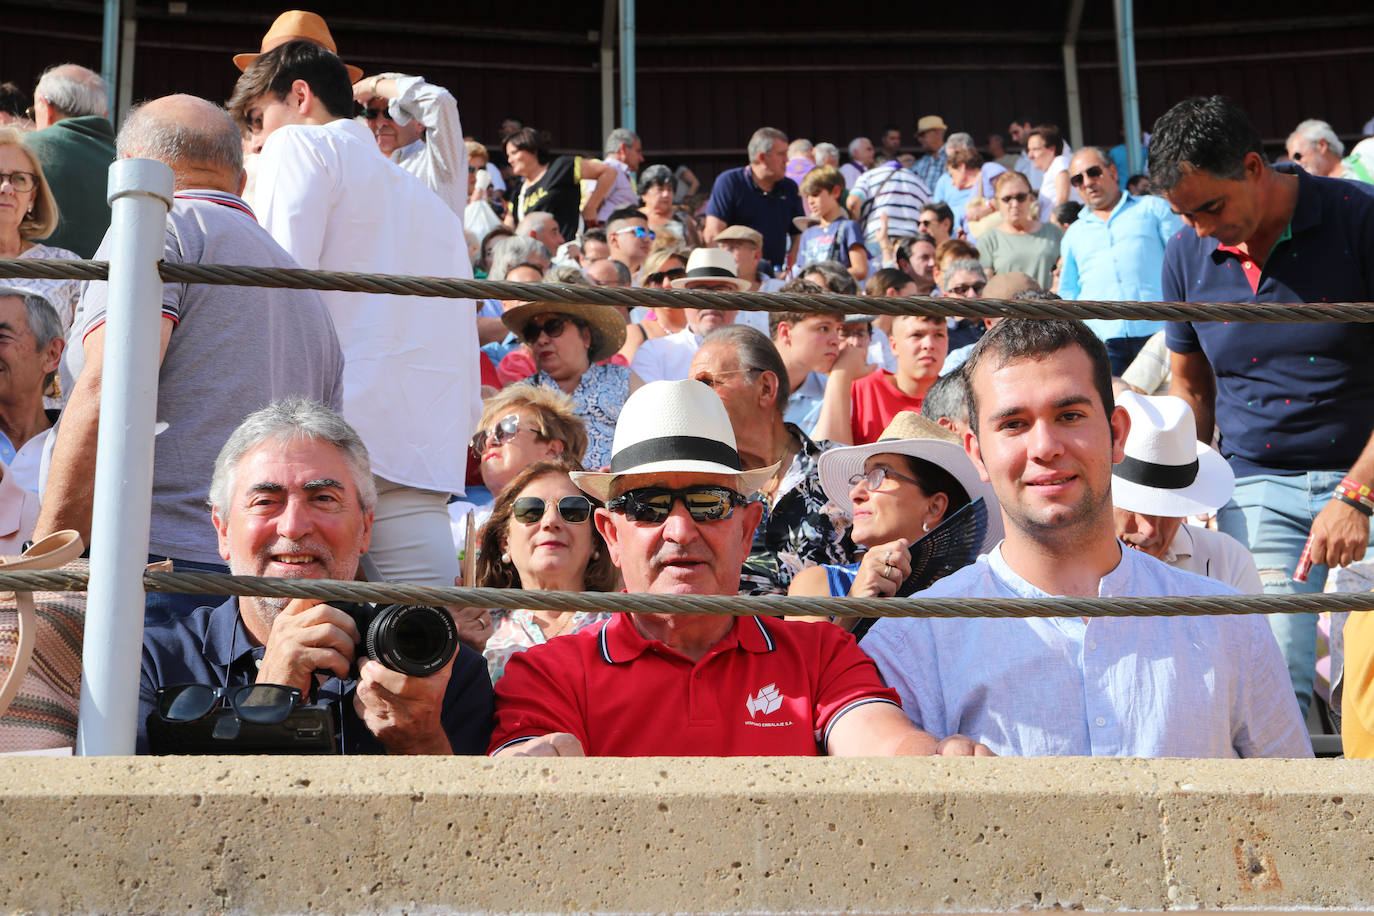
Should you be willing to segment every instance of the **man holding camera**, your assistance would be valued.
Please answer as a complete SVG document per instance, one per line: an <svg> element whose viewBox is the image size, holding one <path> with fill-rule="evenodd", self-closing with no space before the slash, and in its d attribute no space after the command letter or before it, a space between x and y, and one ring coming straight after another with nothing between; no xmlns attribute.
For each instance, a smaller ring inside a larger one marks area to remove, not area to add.
<svg viewBox="0 0 1374 916"><path fill-rule="evenodd" d="M158 688L192 684L228 690L248 684L271 684L299 690L302 701L337 707L338 745L344 754L481 754L491 731L492 689L482 657L465 646L430 676L407 675L364 655L354 617L316 599L230 598L218 607L201 607L188 616L149 627L144 634L138 749L146 754L149 715L158 716ZM376 494L367 451L358 435L336 412L305 399L286 399L249 415L230 437L216 460L209 496L220 552L234 574L283 578L352 580L370 540Z"/></svg>

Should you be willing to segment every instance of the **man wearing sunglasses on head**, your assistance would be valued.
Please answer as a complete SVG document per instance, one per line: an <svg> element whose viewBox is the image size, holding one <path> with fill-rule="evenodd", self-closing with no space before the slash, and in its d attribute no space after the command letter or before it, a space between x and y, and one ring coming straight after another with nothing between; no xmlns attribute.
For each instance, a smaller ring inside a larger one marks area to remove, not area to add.
<svg viewBox="0 0 1374 916"><path fill-rule="evenodd" d="M1117 171L1108 153L1099 147L1084 147L1070 161L1070 184L1081 193L1086 205L1060 241L1061 264L1057 293L1065 300L1158 301L1162 299L1161 272L1166 244L1182 227L1182 222L1163 198L1122 193ZM1120 319L1091 319L1085 323L1106 343L1113 373L1119 377L1151 336L1164 328L1164 322Z"/></svg>
<svg viewBox="0 0 1374 916"><path fill-rule="evenodd" d="M344 754L477 754L485 748L491 725L492 692L483 657L461 644L450 662L429 676L406 675L364 655L355 621L340 609L313 599L232 597L216 607L201 607L188 615L145 628L137 748L146 754L149 715L182 723L215 712L207 703L187 714L169 694L185 684L211 699L217 690L244 722L282 722L290 711L290 700L335 707L337 745ZM307 579L353 579L371 536L376 495L367 450L357 433L337 414L317 402L294 398L278 401L249 415L230 436L217 458L209 498L221 555L236 575ZM273 719L262 706L279 707ZM244 692L250 684L263 689Z"/></svg>
<svg viewBox="0 0 1374 916"><path fill-rule="evenodd" d="M937 741L910 725L874 667L849 636L837 628L749 616L632 613L618 615L603 626L552 641L512 657L498 686L497 719L490 752L497 756L817 755L875 756L937 753ZM596 524L631 593L734 596L763 506L747 498L776 472L778 465L743 472L727 411L712 389L695 379L647 384L627 401L617 428L610 473L574 473L574 483L607 506L595 511Z"/></svg>
<svg viewBox="0 0 1374 916"><path fill-rule="evenodd" d="M362 107L362 115L383 154L414 175L439 196L461 219L468 201L467 178L467 153L456 101L447 89L427 83L422 77L390 72L362 78L352 85L354 101Z"/></svg>

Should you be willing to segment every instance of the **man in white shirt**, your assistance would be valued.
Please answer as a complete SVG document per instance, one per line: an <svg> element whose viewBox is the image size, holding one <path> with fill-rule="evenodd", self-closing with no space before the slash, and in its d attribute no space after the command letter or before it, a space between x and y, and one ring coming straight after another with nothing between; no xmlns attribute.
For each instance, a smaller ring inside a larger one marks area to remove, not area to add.
<svg viewBox="0 0 1374 916"><path fill-rule="evenodd" d="M459 216L415 177L381 155L369 130L352 119L353 91L343 64L332 54L309 42L292 41L261 55L243 72L228 107L252 133L251 146L261 150L257 189L258 221L306 268L465 278L472 276ZM327 291L323 296L333 316L346 359L343 413L367 443L379 489L370 558L385 579L451 586L458 571L446 507L449 493L463 494L466 453L454 444L468 442L480 413L476 320L471 301Z"/></svg>
<svg viewBox="0 0 1374 916"><path fill-rule="evenodd" d="M736 323L737 310L684 308L687 325L683 330L666 336L645 341L636 351L631 364L631 371L645 382L664 380L679 380L687 378L692 359L701 345L702 338L716 328ZM671 281L673 288L728 292L748 290L749 284L737 276L734 258L726 251L716 248L697 248L690 255L685 276Z"/></svg>
<svg viewBox="0 0 1374 916"><path fill-rule="evenodd" d="M359 80L353 86L353 98L364 107L367 126L371 129L381 152L418 178L441 198L461 219L468 200L467 152L456 102L448 89L427 83L422 77L395 73L383 73Z"/></svg>
<svg viewBox="0 0 1374 916"><path fill-rule="evenodd" d="M1230 500L1235 484L1234 472L1217 451L1197 440L1193 409L1181 398L1170 396L1148 396L1125 390L1117 396L1117 404L1126 410L1131 422L1123 460L1113 467L1112 491L1116 534L1124 544L1172 566L1225 582L1244 594L1264 593L1254 557L1244 545L1225 533L1184 523L1189 515L1213 515Z"/></svg>
<svg viewBox="0 0 1374 916"><path fill-rule="evenodd" d="M852 189L859 176L872 167L876 153L873 145L868 137L855 137L848 145L849 161L839 167L845 178L846 189Z"/></svg>
<svg viewBox="0 0 1374 916"><path fill-rule="evenodd" d="M862 645L901 697L903 709L917 727L940 737L962 734L1000 754L1209 757L1311 757L1311 748L1277 644L1263 616L1230 616L883 619L872 628ZM1122 461L1131 417L1114 404L1106 348L1081 321L1009 318L982 337L964 369L970 424L964 446L983 479L991 483L1001 507L1006 537L993 550L919 594L923 597L991 597L1010 598L1220 595L1235 591L1220 582L1167 566L1152 557L1123 547L1114 535L1111 495L1113 466Z"/></svg>

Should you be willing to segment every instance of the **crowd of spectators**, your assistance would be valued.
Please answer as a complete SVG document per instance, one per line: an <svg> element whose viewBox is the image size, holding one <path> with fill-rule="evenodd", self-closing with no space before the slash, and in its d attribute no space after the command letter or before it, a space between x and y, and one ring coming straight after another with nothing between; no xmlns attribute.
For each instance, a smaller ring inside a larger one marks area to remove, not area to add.
<svg viewBox="0 0 1374 916"><path fill-rule="evenodd" d="M162 299L150 560L189 570L564 591L724 595L1025 597L1172 596L1316 592L1364 562L1374 505L1370 324L1041 319L835 312L623 307L167 284ZM1070 148L1057 126L1018 119L981 145L934 114L918 118L909 155L897 124L869 137L805 140L762 126L743 143L744 162L705 185L687 168L660 162L634 131L612 130L597 157L557 151L548 133L509 118L491 147L465 135L454 94L419 75L348 66L319 15L290 10L225 76L226 106L184 94L141 102L114 132L99 75L72 63L47 70L26 106L16 86L0 95L0 258L103 258L112 245L104 175L116 157L162 160L176 178L162 259L611 287L949 299L1333 303L1374 301L1374 138L1349 151L1325 121L1303 121L1272 164L1246 114L1219 96L1182 100L1152 125L1146 173L1126 175L1124 146ZM437 673L401 673L365 655L357 616L318 600L149 595L138 747L149 750L148 723L170 721L166 690L195 682L234 696L263 684L332 709L345 753L1309 756L1308 715L1345 727L1347 753L1374 756L1374 625L1315 616L881 620L448 608L462 647ZM0 279L0 540L7 552L61 529L89 537L105 336L106 282Z"/></svg>

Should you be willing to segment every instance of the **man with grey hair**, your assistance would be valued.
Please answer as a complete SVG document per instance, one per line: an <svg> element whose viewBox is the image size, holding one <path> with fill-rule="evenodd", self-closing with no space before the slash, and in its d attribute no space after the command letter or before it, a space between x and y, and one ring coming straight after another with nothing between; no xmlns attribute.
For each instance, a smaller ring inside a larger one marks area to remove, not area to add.
<svg viewBox="0 0 1374 916"><path fill-rule="evenodd" d="M1342 160L1346 149L1330 124L1322 120L1309 119L1301 122L1287 139L1286 148L1288 157L1310 174L1334 178L1356 178L1354 174L1348 170Z"/></svg>
<svg viewBox="0 0 1374 916"><path fill-rule="evenodd" d="M178 569L223 571L214 533L204 517L205 489L216 453L230 433L250 412L280 397L304 396L338 407L342 399L343 356L331 317L316 291L168 283L162 287L157 418L168 425L155 444L149 554L156 559L171 558ZM299 264L259 226L238 194L243 185L242 144L238 130L223 108L191 95L171 95L131 110L118 137L120 157L157 159L173 169L176 195L169 213L163 259L170 263L237 264L298 269ZM75 382L58 429L38 531L44 534L70 527L89 539L99 405L101 396L108 283L101 281L87 284L65 362ZM186 613L205 602L195 597L148 594L149 620ZM103 257L112 243L108 240L99 249Z"/></svg>
<svg viewBox="0 0 1374 916"><path fill-rule="evenodd" d="M558 251L565 241L554 215L546 211L532 211L522 218L516 227L516 237L536 240L551 254Z"/></svg>
<svg viewBox="0 0 1374 916"><path fill-rule="evenodd" d="M866 137L856 137L849 142L848 149L849 161L840 167L840 171L844 175L847 189L852 189L860 176L873 166L876 151L870 139Z"/></svg>
<svg viewBox="0 0 1374 916"><path fill-rule="evenodd" d="M613 130L605 138L603 163L614 169L615 177L598 210L597 217L600 222L606 222L612 213L622 208L635 206L640 202L634 177L645 157L640 137L629 129L621 127ZM596 184L594 180L583 181L584 193L589 195Z"/></svg>
<svg viewBox="0 0 1374 916"><path fill-rule="evenodd" d="M110 222L110 208L106 198L108 167L115 158L114 131L108 117L107 87L103 79L92 71L73 62L52 67L42 74L34 91L34 117L36 130L26 135L24 140L39 160L62 217L56 230L44 242L51 246L70 249L84 258L91 258Z"/></svg>
<svg viewBox="0 0 1374 916"><path fill-rule="evenodd" d="M257 683L295 688L306 701L333 708L338 716L337 749L343 754L477 754L483 751L491 730L492 692L483 657L463 645L447 666L428 676L406 675L362 654L358 627L346 612L316 599L231 597L216 606L201 606L185 617L147 627L143 641L138 750L147 754L146 724L155 713L160 687L199 683L227 689ZM335 411L302 397L272 403L247 416L229 437L215 461L209 501L219 553L237 576L352 580L370 541L377 494L366 448L357 433Z"/></svg>
<svg viewBox="0 0 1374 916"><path fill-rule="evenodd" d="M762 254L772 267L791 266L796 256L795 246L788 250L789 237L801 234L792 221L804 214L800 193L796 182L786 176L788 140L785 134L773 127L762 127L755 131L748 144L749 163L741 168L727 170L718 176L707 204L703 240L708 245L713 244L716 236L730 226L743 225L751 227L763 236Z"/></svg>
<svg viewBox="0 0 1374 916"><path fill-rule="evenodd" d="M0 286L0 461L7 467L7 474L23 489L37 494L42 453L57 412L44 410L44 393L55 377L65 342L60 318L49 301L37 293L14 287Z"/></svg>
<svg viewBox="0 0 1374 916"><path fill-rule="evenodd" d="M823 142L815 145L812 155L815 165L829 165L840 168L839 150L833 143Z"/></svg>

